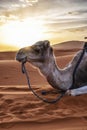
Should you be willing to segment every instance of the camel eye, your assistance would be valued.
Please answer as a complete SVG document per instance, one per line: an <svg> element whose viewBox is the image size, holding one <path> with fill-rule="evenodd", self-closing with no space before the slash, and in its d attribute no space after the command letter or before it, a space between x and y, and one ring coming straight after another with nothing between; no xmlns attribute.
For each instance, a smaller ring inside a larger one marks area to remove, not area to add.
<svg viewBox="0 0 87 130"><path fill-rule="evenodd" d="M39 48L35 48L34 50L36 53L40 53L40 49Z"/></svg>

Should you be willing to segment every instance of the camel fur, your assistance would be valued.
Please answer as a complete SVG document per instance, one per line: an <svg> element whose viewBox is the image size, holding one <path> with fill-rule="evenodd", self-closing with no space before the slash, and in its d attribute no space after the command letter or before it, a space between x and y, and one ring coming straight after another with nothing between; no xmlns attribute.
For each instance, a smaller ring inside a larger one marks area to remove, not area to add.
<svg viewBox="0 0 87 130"><path fill-rule="evenodd" d="M38 68L43 75L44 75L48 82L53 88L66 91L67 89L67 94L69 94L75 96L80 94L84 94L87 93L87 53L86 51L81 62L76 72L75 77L75 83L72 90L68 90L72 84L73 79L72 77L74 69L80 56L82 52L82 50L77 53L69 64L65 68L61 69L60 69L56 63L56 62L52 46L51 46L49 41L47 40L43 41L39 41L34 44L34 45L27 47L25 47L19 50L16 56L16 60L18 60L20 62L28 62L32 64L34 66Z"/></svg>

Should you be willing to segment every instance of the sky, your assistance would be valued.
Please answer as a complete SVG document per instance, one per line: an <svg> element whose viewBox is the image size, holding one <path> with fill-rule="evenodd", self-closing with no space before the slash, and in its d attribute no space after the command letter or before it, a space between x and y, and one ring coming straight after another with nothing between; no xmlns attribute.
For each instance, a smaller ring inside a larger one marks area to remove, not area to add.
<svg viewBox="0 0 87 130"><path fill-rule="evenodd" d="M66 41L77 40L84 40L84 37L87 36L87 0L0 0L0 43L3 47L4 44L4 48L2 47L1 46L0 50L5 49L5 45L11 46L11 48L15 46L19 48L31 45L40 40L48 40L52 43L50 44L55 44Z"/></svg>

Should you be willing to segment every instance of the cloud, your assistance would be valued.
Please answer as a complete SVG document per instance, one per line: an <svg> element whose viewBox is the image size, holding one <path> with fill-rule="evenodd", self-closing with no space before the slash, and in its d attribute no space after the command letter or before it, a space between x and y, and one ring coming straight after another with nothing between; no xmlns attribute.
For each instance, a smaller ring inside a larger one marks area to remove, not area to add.
<svg viewBox="0 0 87 130"><path fill-rule="evenodd" d="M0 0L0 20L1 22L11 20L17 20L17 19L21 20L25 18L26 17L31 17L37 20L42 20L44 21L44 25L48 28L49 28L50 31L54 31L56 29L68 28L72 26L73 27L77 27L78 25L78 23L81 27L84 23L86 26L87 22L86 24L87 21L85 16L87 16L87 8L86 6L87 0Z"/></svg>
<svg viewBox="0 0 87 130"><path fill-rule="evenodd" d="M79 3L77 2L82 3L87 3L87 0L69 0L68 1L76 2Z"/></svg>
<svg viewBox="0 0 87 130"><path fill-rule="evenodd" d="M78 18L80 19L73 19L75 20L71 19L59 19L61 20L56 19L56 21L53 21L45 23L45 26L51 31L59 30L64 29L74 28L78 27L82 27L87 25L87 19L86 18L84 19Z"/></svg>
<svg viewBox="0 0 87 130"><path fill-rule="evenodd" d="M78 15L82 16L83 14L83 16L86 15L87 15L87 9L84 9L80 10L75 10L67 13L70 15Z"/></svg>
<svg viewBox="0 0 87 130"><path fill-rule="evenodd" d="M6 9L9 10L13 10L18 8L22 8L27 6L31 6L37 2L39 1L37 0L0 0L0 10L4 10L3 11Z"/></svg>
<svg viewBox="0 0 87 130"><path fill-rule="evenodd" d="M87 26L82 26L84 27L79 27L67 29L67 31L75 33L78 32L76 33L81 32L82 32L82 33L87 31Z"/></svg>
<svg viewBox="0 0 87 130"><path fill-rule="evenodd" d="M32 12L31 10L31 6L35 5L38 1L39 0L0 0L0 23L3 23L9 20L13 20L11 19L16 20L16 18L20 17L19 18L19 20L21 16L24 17L23 15L27 14L29 11Z"/></svg>

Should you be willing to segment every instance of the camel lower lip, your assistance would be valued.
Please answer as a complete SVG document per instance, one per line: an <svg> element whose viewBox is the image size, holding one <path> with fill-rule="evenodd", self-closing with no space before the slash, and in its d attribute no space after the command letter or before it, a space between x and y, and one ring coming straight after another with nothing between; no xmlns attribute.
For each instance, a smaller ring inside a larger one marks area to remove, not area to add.
<svg viewBox="0 0 87 130"><path fill-rule="evenodd" d="M27 57L23 58L16 58L17 61L24 63L27 61Z"/></svg>

